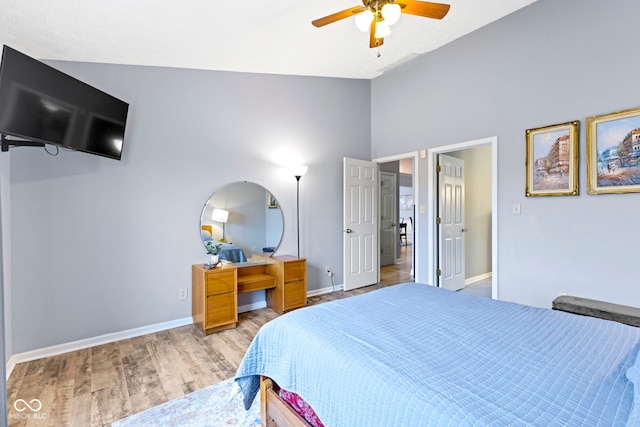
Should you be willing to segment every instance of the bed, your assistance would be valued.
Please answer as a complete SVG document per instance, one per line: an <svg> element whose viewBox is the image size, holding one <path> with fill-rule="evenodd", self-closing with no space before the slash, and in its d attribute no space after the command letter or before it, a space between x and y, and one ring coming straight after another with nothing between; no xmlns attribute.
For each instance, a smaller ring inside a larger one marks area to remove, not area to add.
<svg viewBox="0 0 640 427"><path fill-rule="evenodd" d="M273 425L273 419L284 425L307 426L307 422L290 408L276 392L280 388L295 393L307 402L326 427L357 426L626 426L640 424L640 394L640 361L636 361L640 344L640 329L610 321L472 296L416 283L407 283L290 312L265 324L256 335L237 371L235 379L243 395L245 406L249 407L262 386L263 425Z"/></svg>
<svg viewBox="0 0 640 427"><path fill-rule="evenodd" d="M243 250L239 247L235 245L225 242L217 241L212 238L213 232L213 228L210 224L205 224L201 226L201 236L204 243L206 244L207 241L212 241L218 244L222 245L219 252L220 259L235 263L243 262L247 262L247 257Z"/></svg>

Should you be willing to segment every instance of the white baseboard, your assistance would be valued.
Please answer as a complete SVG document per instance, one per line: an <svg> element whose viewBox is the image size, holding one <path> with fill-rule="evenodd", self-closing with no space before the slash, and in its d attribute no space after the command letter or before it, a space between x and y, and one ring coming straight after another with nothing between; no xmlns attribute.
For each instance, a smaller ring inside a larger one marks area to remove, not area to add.
<svg viewBox="0 0 640 427"><path fill-rule="evenodd" d="M476 282L484 280L489 279L492 277L492 272L490 272L483 274L465 279L465 286Z"/></svg>
<svg viewBox="0 0 640 427"><path fill-rule="evenodd" d="M78 350L122 340L191 324L193 323L192 317L189 317L180 319L132 329L119 332L111 333L99 336L29 351L12 355L7 362L6 373L7 380L17 364Z"/></svg>
<svg viewBox="0 0 640 427"><path fill-rule="evenodd" d="M241 306L238 307L238 313L241 313L258 309L267 307L266 301L262 300L264 301L255 302Z"/></svg>
<svg viewBox="0 0 640 427"><path fill-rule="evenodd" d="M11 356L7 362L6 369L6 378L7 382L10 376L10 375L15 367L16 363L13 359L13 356Z"/></svg>
<svg viewBox="0 0 640 427"><path fill-rule="evenodd" d="M336 291L343 290L343 284L338 284L338 285L326 287L324 288L314 290L307 292L307 297L312 297L324 294L330 293Z"/></svg>
<svg viewBox="0 0 640 427"><path fill-rule="evenodd" d="M6 379L8 379L13 370L18 363L23 363L68 352L75 351L147 334L183 326L194 323L192 317L180 319L147 326L99 336L43 348L12 355L7 362L6 371ZM266 307L266 301L263 300L238 307L238 312L241 313ZM307 293L308 297L316 296L343 289L343 285L341 284L334 287L326 287L321 289L313 290Z"/></svg>

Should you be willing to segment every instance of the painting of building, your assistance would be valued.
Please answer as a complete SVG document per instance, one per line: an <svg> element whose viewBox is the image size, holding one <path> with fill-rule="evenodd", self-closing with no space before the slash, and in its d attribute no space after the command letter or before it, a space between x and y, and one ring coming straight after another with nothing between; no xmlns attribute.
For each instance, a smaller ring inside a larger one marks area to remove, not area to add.
<svg viewBox="0 0 640 427"><path fill-rule="evenodd" d="M569 183L570 155L570 136L568 132L562 132L562 134L551 140L551 147L547 143L548 151L544 152L544 156L535 158L534 163L534 189L541 190L564 189L568 187ZM540 140L540 149L544 146Z"/></svg>

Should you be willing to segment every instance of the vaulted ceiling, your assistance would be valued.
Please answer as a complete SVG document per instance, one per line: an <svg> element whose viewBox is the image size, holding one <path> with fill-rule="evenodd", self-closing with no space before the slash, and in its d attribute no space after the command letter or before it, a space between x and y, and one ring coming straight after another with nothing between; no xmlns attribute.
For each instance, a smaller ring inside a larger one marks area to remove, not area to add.
<svg viewBox="0 0 640 427"><path fill-rule="evenodd" d="M282 0L269 1L259 0L230 1L200 0L59 0L53 1L31 0L0 0L0 42L38 59L64 60L262 73L371 79L396 66L437 48L532 3L537 0L438 0L451 5L450 13L441 21L403 14L382 47L370 49L368 35L357 30L353 17L319 28L311 26L312 20L361 4L355 0L328 0L316 1Z"/></svg>

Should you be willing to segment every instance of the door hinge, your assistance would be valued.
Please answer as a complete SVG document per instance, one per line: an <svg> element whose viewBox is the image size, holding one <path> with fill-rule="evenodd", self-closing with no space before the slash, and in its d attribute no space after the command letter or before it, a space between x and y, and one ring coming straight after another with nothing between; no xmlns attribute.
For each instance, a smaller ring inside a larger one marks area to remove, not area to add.
<svg viewBox="0 0 640 427"><path fill-rule="evenodd" d="M440 173L442 169L439 163L436 167L436 172L439 173Z"/></svg>
<svg viewBox="0 0 640 427"><path fill-rule="evenodd" d="M436 224L440 225L441 223L441 219L442 218L438 217L436 219Z"/></svg>
<svg viewBox="0 0 640 427"><path fill-rule="evenodd" d="M439 276L441 276L442 272L441 273L441 269L438 268L436 271L436 275Z"/></svg>

